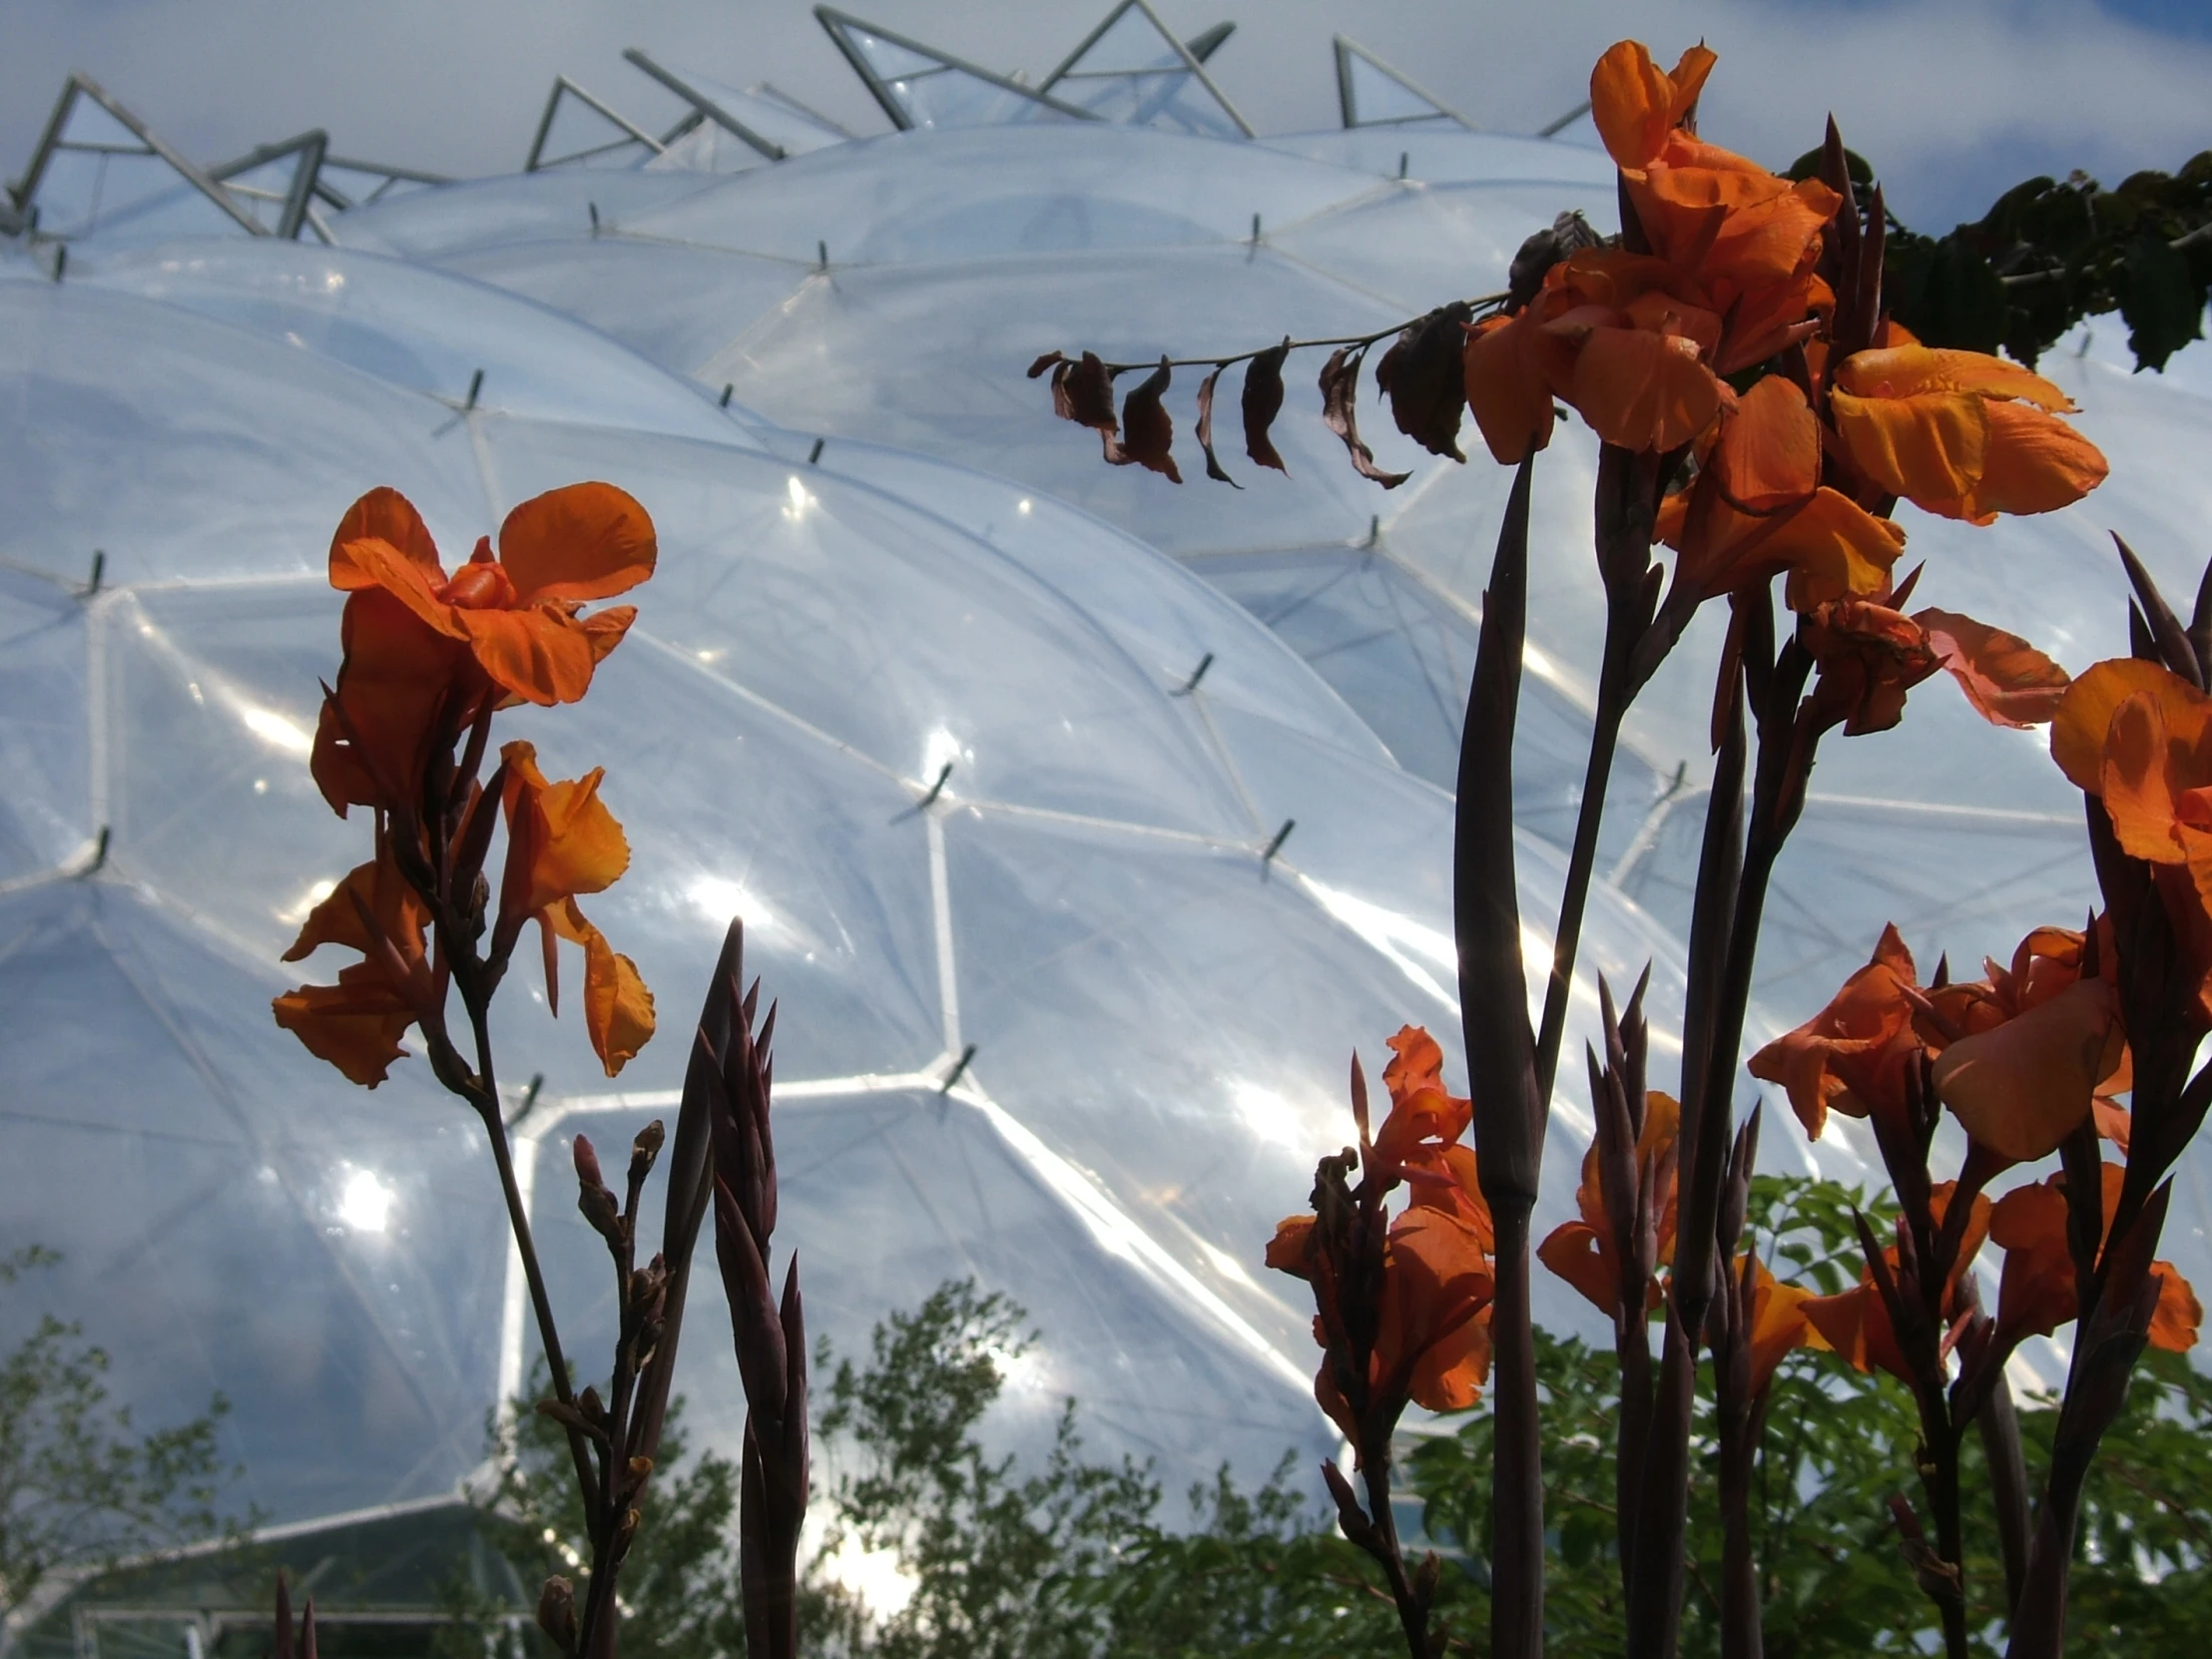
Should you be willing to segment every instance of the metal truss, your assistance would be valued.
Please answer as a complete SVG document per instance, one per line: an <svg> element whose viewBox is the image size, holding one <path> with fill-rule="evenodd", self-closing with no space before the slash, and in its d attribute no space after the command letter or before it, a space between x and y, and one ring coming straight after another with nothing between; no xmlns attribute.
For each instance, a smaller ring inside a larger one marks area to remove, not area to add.
<svg viewBox="0 0 2212 1659"><path fill-rule="evenodd" d="M71 73L22 179L5 187L10 205L22 228L36 232L36 192L55 155L70 153L151 157L161 161L251 236L271 235L220 183L160 138L141 120L84 73ZM79 98L88 98L138 141L135 145L70 141L63 137ZM320 145L322 134L309 135Z"/></svg>
<svg viewBox="0 0 2212 1659"><path fill-rule="evenodd" d="M1130 10L1138 10L1151 23L1162 42L1180 58L1182 71L1192 77L1216 102L1246 139L1255 136L1254 130L1202 66L1236 30L1235 22L1221 22L1187 43L1170 31L1148 0L1120 0L1064 60L1043 81L1039 90L1047 94L1066 78L1124 78L1144 72L1124 70L1083 71L1077 67L1082 59Z"/></svg>
<svg viewBox="0 0 2212 1659"><path fill-rule="evenodd" d="M1369 127L1401 125L1443 117L1468 130L1476 130L1476 124L1372 51L1341 34L1334 37L1334 53L1343 127L1348 130ZM1364 118L1358 112L1353 65L1356 58L1431 108L1426 113L1408 116Z"/></svg>
<svg viewBox="0 0 2212 1659"><path fill-rule="evenodd" d="M923 73L956 72L1074 120L1094 121L1103 119L1094 113L1050 96L1046 93L827 5L817 5L814 14L896 129L911 130L915 124L910 113L868 61L865 52L850 36L853 29L931 61L937 68Z"/></svg>

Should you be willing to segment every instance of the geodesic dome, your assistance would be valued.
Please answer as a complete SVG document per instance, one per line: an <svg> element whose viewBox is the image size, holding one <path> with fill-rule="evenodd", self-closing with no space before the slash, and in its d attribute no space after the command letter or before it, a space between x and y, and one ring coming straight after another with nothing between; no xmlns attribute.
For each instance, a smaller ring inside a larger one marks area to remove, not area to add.
<svg viewBox="0 0 2212 1659"><path fill-rule="evenodd" d="M517 973L504 996L500 1044L567 1343L589 1365L610 1333L598 1243L569 1212L562 1143L581 1127L605 1145L673 1107L694 1003L732 912L779 1017L780 1238L802 1252L811 1319L849 1351L877 1317L964 1273L1025 1303L1045 1338L1001 1425L1034 1444L1072 1393L1104 1447L1155 1456L1166 1484L1326 1444L1300 1288L1259 1271L1259 1247L1346 1135L1345 1060L1415 1019L1457 1053L1448 889L1449 770L1505 475L1418 455L1370 411L1369 438L1413 480L1386 496L1349 472L1336 439L1295 408L1277 426L1288 479L1225 456L1244 492L1107 467L1020 372L1039 350L1087 345L1127 358L1369 328L1495 286L1521 238L1568 207L1608 224L1613 175L1594 151L1431 124L1254 141L1168 127L1056 116L1003 89L885 138L801 135L773 163L709 116L619 158L322 209L323 249L196 219L191 242L86 217L57 283L49 243L0 255L0 964L5 1236L65 1250L56 1292L118 1351L117 1388L150 1419L193 1411L220 1386L252 1499L287 1519L443 1491L479 1455L484 1408L518 1382L531 1341L478 1130L410 1061L368 1096L309 1059L263 1011L303 910L366 844L316 797L303 764L339 607L320 565L331 525L361 489L390 482L416 500L451 559L531 493L588 476L620 483L654 513L663 553L637 628L579 709L510 718L558 776L604 762L635 862L591 911L659 993L662 1034L614 1083ZM1885 914L1963 960L2089 902L2075 807L2033 741L1984 729L1932 685L1898 734L1830 748L1776 896L1760 995L1794 1024L1864 955ZM2179 460L2204 430L2202 394L2121 379L2094 354L2052 366L2119 465L2084 508L1983 533L1912 520L1930 598L2030 635L2072 664L2118 648L2116 589L2091 527L2110 521L2180 590L2206 485ZM1659 1073L1668 1068L1714 641L1694 630L1631 726L1568 1040L1591 1033L1597 972L1623 987L1652 958ZM1539 464L1528 686L1516 749L1527 960L1538 975L1580 779L1599 600L1587 546L1593 448L1566 431ZM719 1307L702 1285L680 1375L700 1431L734 1441L742 1408ZM1589 1119L1571 1085L1556 1103L1540 1226L1566 1216ZM2194 1272L2205 1199L2185 1182L2168 1246ZM676 67L705 105L769 123L735 88ZM1821 1169L1868 1178L1847 1126L1816 1150ZM1133 57L1109 61L1190 100L1199 81ZM1576 1298L1543 1284L1546 1323L1588 1325ZM1774 1124L1767 1158L1815 1163L1790 1125Z"/></svg>

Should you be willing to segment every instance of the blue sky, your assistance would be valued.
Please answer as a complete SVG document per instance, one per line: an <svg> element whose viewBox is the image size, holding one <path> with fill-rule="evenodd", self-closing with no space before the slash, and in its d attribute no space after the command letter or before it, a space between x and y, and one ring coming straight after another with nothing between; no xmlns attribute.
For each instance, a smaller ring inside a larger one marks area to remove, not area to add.
<svg viewBox="0 0 2212 1659"><path fill-rule="evenodd" d="M2137 167L2173 167L2212 142L2212 0L1549 0L1542 6L1423 0L1155 0L1172 24L1191 33L1228 15L1242 26L1213 64L1220 80L1262 130L1286 131L1335 123L1330 37L1341 30L1408 69L1489 126L1527 131L1580 98L1593 57L1612 40L1633 33L1667 56L1702 36L1722 54L1704 109L1707 136L1779 166L1816 143L1827 111L1881 168L1907 221L1941 231L2028 174L2080 167L2112 182ZM553 75L564 71L646 121L664 117L669 99L619 60L628 44L743 85L767 77L869 132L882 121L812 18L805 0L0 0L0 172L20 169L66 71L86 69L192 155L211 162L319 124L339 151L468 175L517 167ZM846 8L1005 70L1048 68L1104 10L1108 0L845 0Z"/></svg>

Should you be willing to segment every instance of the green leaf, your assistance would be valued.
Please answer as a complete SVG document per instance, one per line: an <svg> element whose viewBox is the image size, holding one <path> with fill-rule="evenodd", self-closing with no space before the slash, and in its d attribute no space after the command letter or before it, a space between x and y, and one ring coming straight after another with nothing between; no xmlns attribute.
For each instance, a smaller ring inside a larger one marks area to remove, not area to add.
<svg viewBox="0 0 2212 1659"><path fill-rule="evenodd" d="M1993 352L2005 341L2010 310L2006 290L1986 258L1968 241L1969 233L1964 228L1938 240L1906 233L1890 239L1885 272L1885 291L1891 314L1927 345Z"/></svg>
<svg viewBox="0 0 2212 1659"><path fill-rule="evenodd" d="M2162 371L2173 352L2201 336L2206 293L2184 253L2171 247L2164 237L2152 231L2138 237L2126 248L2119 286L2121 314L2130 326L2129 344L2137 359L2137 372L2146 367Z"/></svg>

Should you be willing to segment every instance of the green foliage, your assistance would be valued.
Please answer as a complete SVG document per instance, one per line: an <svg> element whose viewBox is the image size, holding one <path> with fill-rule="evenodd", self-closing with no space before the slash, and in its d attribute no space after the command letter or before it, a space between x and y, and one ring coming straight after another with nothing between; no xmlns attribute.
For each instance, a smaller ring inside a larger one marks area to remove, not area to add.
<svg viewBox="0 0 2212 1659"><path fill-rule="evenodd" d="M1001 1388L1002 1369L1027 1349L1019 1309L958 1282L876 1329L867 1368L835 1366L821 1426L830 1460L850 1465L830 1484L830 1534L812 1581L834 1612L824 1633L829 1651L893 1659L1072 1659L1284 1654L1387 1659L1403 1651L1394 1609L1365 1557L1320 1524L1290 1459L1258 1493L1244 1494L1225 1471L1191 1493L1193 1531L1174 1534L1157 1523L1161 1492L1144 1467L1085 1462L1070 1400L1042 1469L1027 1473L985 1452L977 1431ZM852 1596L827 1583L822 1568L846 1534L865 1549L889 1552L911 1584L911 1598L894 1615L869 1623Z"/></svg>
<svg viewBox="0 0 2212 1659"><path fill-rule="evenodd" d="M1171 1528L1148 1468L1086 1460L1072 1400L1040 1465L988 1453L981 1433L1008 1371L1030 1344L1021 1310L962 1281L878 1326L864 1362L818 1355L820 1420L815 1512L823 1526L802 1587L802 1649L836 1659L1206 1659L1221 1655L1397 1659L1403 1639L1378 1572L1323 1516L1318 1474L1289 1457L1257 1491L1240 1488L1225 1471L1190 1491L1187 1524ZM1925 1649L1938 1623L1900 1551L1886 1502L1894 1491L1916 1497L1917 1417L1904 1387L1886 1377L1864 1377L1826 1354L1802 1350L1783 1363L1771 1390L1753 1513L1770 1659L1830 1659ZM2177 1357L2152 1354L2087 1487L2070 1651L2098 1659L2182 1659L2197 1652L2212 1611L2212 1383ZM1613 1462L1618 1377L1612 1354L1538 1332L1551 1559L1546 1613L1554 1652L1599 1654L1623 1647ZM736 1466L710 1451L684 1463L679 1434L649 1494L646 1521L624 1575L624 1653L651 1659L718 1659L744 1648L734 1545ZM1492 1419L1480 1407L1421 1439L1403 1460L1401 1529L1417 1518L1447 1554L1437 1605L1455 1653L1481 1651ZM1853 1209L1887 1229L1890 1208L1838 1183L1760 1176L1751 1203L1752 1233L1777 1276L1834 1295L1860 1279ZM527 1412L512 1421L516 1457L484 1524L530 1586L584 1554L564 1438L550 1421ZM1714 1451L1702 1402L1695 1430L1684 1656L1716 1656L1722 1528L1708 1471ZM1977 1436L1964 1447L1969 1608L1978 1651L2000 1653L2003 1582ZM505 1607L456 1594L455 1608L477 1621L440 1638L446 1659L485 1659ZM908 1599L873 1609L837 1576L858 1556L896 1569ZM2056 1401L2020 1403L2032 1487L2047 1457Z"/></svg>
<svg viewBox="0 0 2212 1659"><path fill-rule="evenodd" d="M2139 172L2110 192L2085 175L2031 179L2003 195L1982 219L1936 239L1896 228L1890 233L1885 283L1890 311L1926 343L1989 351L2001 347L2030 366L2063 333L2085 317L2117 309L2128 324L2138 367L2161 369L2174 351L2198 337L2212 279L2212 150L2192 158L2178 174Z"/></svg>
<svg viewBox="0 0 2212 1659"><path fill-rule="evenodd" d="M23 1605L57 1572L107 1565L124 1556L183 1539L214 1536L226 1526L217 1501L227 1471L219 1453L219 1425L229 1406L219 1394L203 1417L141 1434L128 1406L112 1406L105 1379L110 1363L107 1351L85 1341L81 1325L48 1314L0 1362L0 1618ZM34 1245L0 1260L0 1287L15 1287L26 1275L59 1262L57 1254Z"/></svg>

